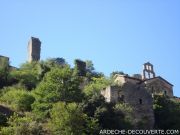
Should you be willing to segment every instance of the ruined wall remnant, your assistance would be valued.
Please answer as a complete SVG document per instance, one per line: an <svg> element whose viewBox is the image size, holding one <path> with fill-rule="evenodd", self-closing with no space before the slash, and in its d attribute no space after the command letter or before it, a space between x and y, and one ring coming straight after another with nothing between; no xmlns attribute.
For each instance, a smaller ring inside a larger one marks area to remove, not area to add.
<svg viewBox="0 0 180 135"><path fill-rule="evenodd" d="M41 43L39 39L34 37L31 37L30 41L28 43L28 61L30 62L35 61L39 61L40 59L41 45Z"/></svg>
<svg viewBox="0 0 180 135"><path fill-rule="evenodd" d="M4 66L8 64L9 66L9 58L5 56L0 55L0 67Z"/></svg>
<svg viewBox="0 0 180 135"><path fill-rule="evenodd" d="M85 76L86 74L86 63L85 62L78 59L76 59L75 62L75 67L77 71L77 74L80 76Z"/></svg>
<svg viewBox="0 0 180 135"><path fill-rule="evenodd" d="M135 125L135 128L139 129L139 124L143 122L143 127L146 129L152 129L154 125L154 119L153 104L153 100L151 96L145 88L143 83L142 85L135 84L131 82L127 82L119 86L109 86L103 90L102 89L101 94L106 98L104 99L108 102L112 102L117 103L119 102L127 104L131 106L133 110L133 125Z"/></svg>
<svg viewBox="0 0 180 135"><path fill-rule="evenodd" d="M143 123L143 127L146 129L153 129L154 125L154 119L153 104L153 100L151 96L146 89L145 90L144 84L140 85L135 84L128 82L130 83L125 83L122 87L122 89L119 93L119 97L123 97L124 102L130 104L128 105L132 106L134 114L134 118L133 123L134 121L135 128L139 128L140 125L138 124Z"/></svg>

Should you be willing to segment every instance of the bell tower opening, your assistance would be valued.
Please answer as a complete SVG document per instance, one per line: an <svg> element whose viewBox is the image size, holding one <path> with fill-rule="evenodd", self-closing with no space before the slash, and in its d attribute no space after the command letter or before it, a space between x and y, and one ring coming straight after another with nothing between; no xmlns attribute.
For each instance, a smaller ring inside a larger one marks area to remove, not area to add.
<svg viewBox="0 0 180 135"><path fill-rule="evenodd" d="M154 66L150 63L148 62L144 64L143 67L143 71L142 78L143 80L153 78L155 77L155 73L153 67Z"/></svg>

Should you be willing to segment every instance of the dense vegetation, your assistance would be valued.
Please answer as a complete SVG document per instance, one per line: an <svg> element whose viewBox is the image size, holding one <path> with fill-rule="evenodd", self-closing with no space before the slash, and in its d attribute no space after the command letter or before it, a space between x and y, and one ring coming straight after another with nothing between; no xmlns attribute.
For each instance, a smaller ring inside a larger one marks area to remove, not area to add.
<svg viewBox="0 0 180 135"><path fill-rule="evenodd" d="M42 134L53 135L80 135L84 134L92 135L99 134L99 129L128 129L133 128L132 121L132 108L124 103L113 104L111 103L106 103L104 97L100 95L100 90L112 83L112 77L108 78L101 73L96 72L91 61L86 61L86 74L83 76L79 75L82 70L75 64L74 68L72 68L66 63L64 59L56 59L51 59L39 62L25 63L18 69L12 69L9 67L9 63L5 62L0 66L0 107L3 106L12 110L13 115L6 115L0 112L0 135L38 135ZM180 122L180 104L170 100L165 97L155 97L154 103L155 117L156 121L155 128L164 129L178 129ZM112 75L116 73L124 74L122 72L113 72Z"/></svg>

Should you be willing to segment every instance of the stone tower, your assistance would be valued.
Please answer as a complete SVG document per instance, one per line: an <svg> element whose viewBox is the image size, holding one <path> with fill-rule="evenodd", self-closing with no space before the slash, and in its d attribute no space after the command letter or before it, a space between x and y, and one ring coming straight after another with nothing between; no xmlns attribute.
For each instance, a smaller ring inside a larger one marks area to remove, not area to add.
<svg viewBox="0 0 180 135"><path fill-rule="evenodd" d="M30 41L28 43L28 62L37 61L41 60L40 59L41 44L40 40L38 38L32 37L31 37Z"/></svg>
<svg viewBox="0 0 180 135"><path fill-rule="evenodd" d="M150 63L148 62L144 64L143 67L143 71L142 78L143 80L153 78L155 77L155 73L153 67L154 66Z"/></svg>

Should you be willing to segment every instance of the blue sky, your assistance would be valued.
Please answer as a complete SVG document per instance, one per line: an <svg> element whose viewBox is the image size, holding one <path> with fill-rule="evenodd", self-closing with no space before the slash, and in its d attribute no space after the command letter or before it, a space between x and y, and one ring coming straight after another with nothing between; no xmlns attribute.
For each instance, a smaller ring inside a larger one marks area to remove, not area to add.
<svg viewBox="0 0 180 135"><path fill-rule="evenodd" d="M129 74L140 73L142 72L142 64L148 61L153 64L156 74L161 76L174 85L174 95L180 96L180 80L179 76L180 64L180 0L50 0L33 0L29 1L19 0L0 0L0 55L10 56L11 65L18 66L27 60L27 43L31 36L38 37L42 42L42 46L41 59L45 59L51 57L64 57L69 64L73 65L73 60L77 58L84 60L92 60L97 71L101 71L107 75L116 70L123 71Z"/></svg>

